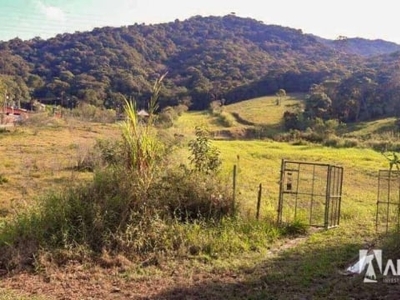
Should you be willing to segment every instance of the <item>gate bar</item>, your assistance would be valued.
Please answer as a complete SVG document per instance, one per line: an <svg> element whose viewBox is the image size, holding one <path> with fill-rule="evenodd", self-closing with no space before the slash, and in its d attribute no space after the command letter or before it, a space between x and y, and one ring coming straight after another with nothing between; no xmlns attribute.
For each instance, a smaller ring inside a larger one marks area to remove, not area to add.
<svg viewBox="0 0 400 300"><path fill-rule="evenodd" d="M329 204L330 199L329 194L331 186L331 166L328 166L327 175L326 191L325 204L325 218L324 222L326 230L328 227L329 229L329 212L330 202Z"/></svg>
<svg viewBox="0 0 400 300"><path fill-rule="evenodd" d="M283 194L284 176L284 170L285 160L283 159L282 158L281 163L280 182L279 193L278 212L277 224L281 224L282 220L282 216L283 200Z"/></svg>
<svg viewBox="0 0 400 300"><path fill-rule="evenodd" d="M300 174L300 165L301 164L297 163L297 172L296 189L295 207L295 221L297 217L297 213L298 197L299 182L300 176L299 176ZM291 161L290 163L292 163Z"/></svg>

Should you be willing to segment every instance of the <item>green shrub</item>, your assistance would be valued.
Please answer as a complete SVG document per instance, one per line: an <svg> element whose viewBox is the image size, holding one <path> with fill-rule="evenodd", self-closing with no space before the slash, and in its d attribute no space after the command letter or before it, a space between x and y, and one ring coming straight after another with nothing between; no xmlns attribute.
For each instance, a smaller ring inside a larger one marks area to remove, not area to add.
<svg viewBox="0 0 400 300"><path fill-rule="evenodd" d="M285 225L283 228L283 233L284 235L293 236L303 235L308 233L308 226L303 223L300 221L297 220L293 222Z"/></svg>
<svg viewBox="0 0 400 300"><path fill-rule="evenodd" d="M366 143L368 147L370 147L374 150L379 152L384 151L388 148L386 147L387 143L385 142L378 141L380 142L372 141L371 141Z"/></svg>
<svg viewBox="0 0 400 300"><path fill-rule="evenodd" d="M354 138L346 138L344 141L344 147L349 148L354 148L359 147L360 143L358 139Z"/></svg>
<svg viewBox="0 0 400 300"><path fill-rule="evenodd" d="M54 127L56 128L65 125L65 123L63 119L50 115L48 112L41 112L37 113L34 113L24 120L23 120L21 124L24 125L38 128L46 126L47 127Z"/></svg>
<svg viewBox="0 0 400 300"><path fill-rule="evenodd" d="M303 146L308 145L311 143L307 141L302 139L297 139L299 140L295 140L290 144L297 146Z"/></svg>
<svg viewBox="0 0 400 300"><path fill-rule="evenodd" d="M230 127L234 126L235 122L235 119L230 113L222 111L221 113L217 114L217 120L218 124L222 125L224 127Z"/></svg>
<svg viewBox="0 0 400 300"><path fill-rule="evenodd" d="M174 122L178 117L178 113L170 106L169 106L165 108L158 114L157 119L157 125L166 128L168 128L173 126Z"/></svg>
<svg viewBox="0 0 400 300"><path fill-rule="evenodd" d="M376 151L380 152L387 151L396 151L393 143L390 141L370 141L366 142L367 147L369 147Z"/></svg>
<svg viewBox="0 0 400 300"><path fill-rule="evenodd" d="M8 180L4 175L0 174L0 185L8 182Z"/></svg>
<svg viewBox="0 0 400 300"><path fill-rule="evenodd" d="M63 113L64 116L70 116L86 121L92 122L111 123L115 122L117 116L115 110L109 109L103 109L90 104L82 103L79 105L70 111L71 110L64 110Z"/></svg>
<svg viewBox="0 0 400 300"><path fill-rule="evenodd" d="M301 137L304 139L313 143L321 143L324 141L324 137L319 134L320 133L315 132L310 128L309 128L305 131L307 132L302 133Z"/></svg>
<svg viewBox="0 0 400 300"><path fill-rule="evenodd" d="M344 146L344 142L342 138L335 136L331 136L329 137L323 141L323 145L330 147L332 147L339 148Z"/></svg>
<svg viewBox="0 0 400 300"><path fill-rule="evenodd" d="M93 147L100 157L98 158L98 162L102 165L110 166L111 165L118 165L122 158L122 153L121 142L119 141L104 139L98 139Z"/></svg>
<svg viewBox="0 0 400 300"><path fill-rule="evenodd" d="M217 115L221 113L223 110L222 104L220 100L215 100L211 102L209 106L209 113L213 115Z"/></svg>
<svg viewBox="0 0 400 300"><path fill-rule="evenodd" d="M175 107L174 108L174 109L178 115L179 116L181 116L183 113L188 111L189 109L190 108L186 105L184 104L180 104Z"/></svg>
<svg viewBox="0 0 400 300"><path fill-rule="evenodd" d="M0 127L0 134L7 133L11 132L9 131L11 130L9 130L5 127Z"/></svg>
<svg viewBox="0 0 400 300"><path fill-rule="evenodd" d="M197 125L196 130L196 139L190 141L189 146L191 153L191 163L195 169L192 170L206 174L212 173L218 171L222 163L219 157L220 152L216 147L212 146L211 142L208 137L209 134L207 130Z"/></svg>
<svg viewBox="0 0 400 300"><path fill-rule="evenodd" d="M181 168L169 170L152 189L150 197L160 211L164 209L171 217L176 218L182 221L192 221L196 219L220 219L225 216L232 215L232 194L231 189L220 179L215 175L196 172L190 172L184 167L179 167Z"/></svg>

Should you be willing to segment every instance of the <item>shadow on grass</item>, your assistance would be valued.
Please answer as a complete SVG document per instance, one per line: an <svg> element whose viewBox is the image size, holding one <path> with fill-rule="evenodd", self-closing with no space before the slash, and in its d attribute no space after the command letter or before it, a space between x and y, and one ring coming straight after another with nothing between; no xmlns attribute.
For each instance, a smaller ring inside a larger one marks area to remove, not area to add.
<svg viewBox="0 0 400 300"><path fill-rule="evenodd" d="M249 121L243 118L238 114L240 113L235 112L231 112L231 114L235 119L237 123L248 126L253 126L257 125L256 123Z"/></svg>
<svg viewBox="0 0 400 300"><path fill-rule="evenodd" d="M304 242L289 249L282 251L276 255L267 254L267 258L251 267L240 267L235 274L223 272L210 279L199 282L192 282L184 286L184 282L149 299L283 299L400 299L400 280L394 284L386 283L380 278L377 283L363 283L364 275L345 275L344 272L352 259L357 259L359 249L367 248L362 240L355 234L356 243L349 239L349 233L344 233L343 229L336 229L329 232L316 233ZM385 242L383 247L394 247L393 243ZM348 235L345 243L342 237ZM389 257L393 260L400 256ZM400 250L391 253L400 253Z"/></svg>

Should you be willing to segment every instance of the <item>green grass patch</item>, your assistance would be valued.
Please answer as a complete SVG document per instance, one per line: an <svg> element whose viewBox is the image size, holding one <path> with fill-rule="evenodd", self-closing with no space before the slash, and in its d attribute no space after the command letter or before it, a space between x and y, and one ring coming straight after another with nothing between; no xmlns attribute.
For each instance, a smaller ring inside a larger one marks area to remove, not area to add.
<svg viewBox="0 0 400 300"><path fill-rule="evenodd" d="M286 96L282 101L280 105L276 105L277 96L267 96L239 102L237 103L225 106L225 111L232 113L236 113L243 119L254 124L263 125L268 125L272 126L281 124L284 112L288 110L292 111L298 108L302 108L304 104L304 94L294 94Z"/></svg>
<svg viewBox="0 0 400 300"><path fill-rule="evenodd" d="M181 115L175 123L174 130L180 133L185 134L193 134L195 126L200 126L209 130L214 130L220 127L215 121L215 117L211 115L207 112L188 112Z"/></svg>
<svg viewBox="0 0 400 300"><path fill-rule="evenodd" d="M393 132L395 127L395 123L396 119L394 118L384 118L386 119L374 120L376 121L361 122L347 125L345 129L345 136L360 137L364 137L369 136L373 134L380 134L388 132Z"/></svg>

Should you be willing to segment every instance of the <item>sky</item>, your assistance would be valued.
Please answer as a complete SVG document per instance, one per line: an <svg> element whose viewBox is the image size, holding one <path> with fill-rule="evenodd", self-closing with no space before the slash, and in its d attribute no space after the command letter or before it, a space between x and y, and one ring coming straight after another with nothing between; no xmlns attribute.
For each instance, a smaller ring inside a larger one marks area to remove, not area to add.
<svg viewBox="0 0 400 300"><path fill-rule="evenodd" d="M249 17L265 23L300 29L305 33L310 33L324 38L335 39L340 36L351 37L359 37L369 39L382 39L400 44L400 19L398 11L394 8L395 0L337 0L333 1L315 0L0 0L0 40L5 41L18 37L24 40L40 37L46 39L61 33L72 33L78 31L87 31L97 27L111 26L116 27L137 23L154 24L186 19L196 15L209 16L221 16L233 13L240 17Z"/></svg>

